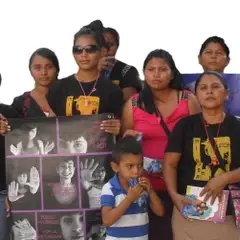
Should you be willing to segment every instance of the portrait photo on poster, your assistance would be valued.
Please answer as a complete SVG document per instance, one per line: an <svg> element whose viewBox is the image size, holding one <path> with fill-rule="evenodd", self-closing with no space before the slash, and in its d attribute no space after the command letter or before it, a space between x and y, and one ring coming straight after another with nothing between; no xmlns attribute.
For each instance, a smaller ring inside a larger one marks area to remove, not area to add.
<svg viewBox="0 0 240 240"><path fill-rule="evenodd" d="M110 134L107 133L100 129L102 121L107 118L112 116L111 115L107 116L74 116L70 118L64 117L58 117L59 125L59 148L60 148L59 152L62 153L79 154L99 152L108 152L112 149L114 142L114 137Z"/></svg>
<svg viewBox="0 0 240 240"><path fill-rule="evenodd" d="M57 212L39 213L38 216L38 239L45 240L51 239L70 240L84 240L85 238L85 226L84 221L83 212L76 211L74 212L68 211L70 212Z"/></svg>
<svg viewBox="0 0 240 240"><path fill-rule="evenodd" d="M9 124L12 130L6 136L5 140L6 156L13 155L17 156L20 155L45 155L52 154L56 153L56 118L40 118L38 119L10 119Z"/></svg>
<svg viewBox="0 0 240 240"><path fill-rule="evenodd" d="M40 175L41 177L40 168L40 158L6 158L6 166L7 188L9 201L11 202L11 206L12 210L37 210L41 209L41 182Z"/></svg>
<svg viewBox="0 0 240 240"><path fill-rule="evenodd" d="M82 204L83 208L99 208L100 206L100 197L102 188L105 183L106 176L105 163L107 156L85 156L79 158L80 174L80 183L82 195Z"/></svg>
<svg viewBox="0 0 240 240"><path fill-rule="evenodd" d="M44 209L75 209L79 208L79 196L80 194L78 190L78 174L77 161L77 157L73 156L65 157L58 156L60 157L44 158L42 160L42 167L43 191L43 195Z"/></svg>
<svg viewBox="0 0 240 240"><path fill-rule="evenodd" d="M101 210L91 210L85 212L86 216L86 238L89 240L104 240L106 237L106 227L103 225L102 220L101 214Z"/></svg>
<svg viewBox="0 0 240 240"><path fill-rule="evenodd" d="M36 240L38 239L37 236L35 218L35 214L33 213L14 213L12 217L11 231L11 235L13 240L20 240L27 239Z"/></svg>

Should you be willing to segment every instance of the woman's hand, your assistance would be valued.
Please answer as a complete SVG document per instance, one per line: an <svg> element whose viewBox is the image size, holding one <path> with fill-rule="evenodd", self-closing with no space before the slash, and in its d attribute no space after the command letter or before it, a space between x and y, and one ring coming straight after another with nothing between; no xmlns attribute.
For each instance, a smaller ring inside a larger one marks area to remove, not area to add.
<svg viewBox="0 0 240 240"><path fill-rule="evenodd" d="M227 179L225 175L226 174L222 174L221 176L215 177L208 181L208 182L202 191L201 190L200 196L202 196L206 194L205 199L204 197L204 202L211 198L211 204L213 204L218 196L220 201L223 193L223 191L224 189L228 183Z"/></svg>
<svg viewBox="0 0 240 240"><path fill-rule="evenodd" d="M1 114L0 115L0 135L4 135L3 136L11 130L11 128L8 124L8 122L6 118Z"/></svg>
<svg viewBox="0 0 240 240"><path fill-rule="evenodd" d="M98 65L98 71L101 72L105 70L111 71L114 66L115 62L115 60L113 58L109 57L102 57L99 62Z"/></svg>
<svg viewBox="0 0 240 240"><path fill-rule="evenodd" d="M123 136L123 138L127 136L132 136L137 138L138 137L142 135L142 133L134 130L129 129L127 130L126 130Z"/></svg>
<svg viewBox="0 0 240 240"><path fill-rule="evenodd" d="M182 208L183 210L184 205L189 204L193 204L193 201L180 194L176 193L173 198L173 200L174 204L179 211L181 214L182 212Z"/></svg>
<svg viewBox="0 0 240 240"><path fill-rule="evenodd" d="M106 131L104 132L110 133L114 135L118 135L120 132L120 130L121 124L119 119L112 119L108 120L104 120L101 125L101 128L99 129Z"/></svg>

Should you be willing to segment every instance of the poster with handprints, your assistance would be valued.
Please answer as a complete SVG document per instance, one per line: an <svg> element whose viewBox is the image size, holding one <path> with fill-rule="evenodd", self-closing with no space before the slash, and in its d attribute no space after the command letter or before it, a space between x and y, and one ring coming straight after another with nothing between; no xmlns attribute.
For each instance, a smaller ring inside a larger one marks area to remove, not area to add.
<svg viewBox="0 0 240 240"><path fill-rule="evenodd" d="M29 119L8 119L12 130L5 138L6 162L6 171L8 191L8 197L11 205L12 213L11 235L13 240L23 239L40 240L60 239L67 240L82 240L105 239L105 229L102 224L100 210L100 193L103 186L109 177L107 170L112 148L115 142L114 136L101 129L102 122L113 118L112 114L99 114L101 115L51 118Z"/></svg>

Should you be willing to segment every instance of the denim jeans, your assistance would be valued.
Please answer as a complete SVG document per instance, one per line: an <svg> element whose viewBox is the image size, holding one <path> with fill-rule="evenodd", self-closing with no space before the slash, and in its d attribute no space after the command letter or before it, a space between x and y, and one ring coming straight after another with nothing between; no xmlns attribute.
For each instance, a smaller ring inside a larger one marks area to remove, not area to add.
<svg viewBox="0 0 240 240"><path fill-rule="evenodd" d="M1 193L0 194L0 240L9 240L9 233L8 222L6 217L5 204L5 199L6 195Z"/></svg>

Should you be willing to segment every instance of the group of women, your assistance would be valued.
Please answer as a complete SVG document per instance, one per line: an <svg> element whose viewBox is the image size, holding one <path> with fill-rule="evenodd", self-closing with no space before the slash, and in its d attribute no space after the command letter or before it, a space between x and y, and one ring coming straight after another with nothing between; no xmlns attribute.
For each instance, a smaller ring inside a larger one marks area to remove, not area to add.
<svg viewBox="0 0 240 240"><path fill-rule="evenodd" d="M166 215L160 218L150 211L149 239L175 240L192 239L238 239L240 230L235 227L231 209L228 209L225 223L219 224L202 221L191 221L181 216L187 185L192 185L204 187L204 192L214 199L219 196L227 186L240 181L240 158L238 147L240 140L240 122L233 116L225 114L224 102L229 96L228 88L223 73L230 60L228 47L222 38L216 36L208 38L202 45L198 58L204 72L197 80L194 93L185 88L182 75L178 70L172 57L166 50L156 49L149 53L143 64L144 84L140 81L137 69L120 61L115 58L119 43L119 36L116 30L109 28L104 28L101 21L97 20L81 28L74 36L72 52L78 67L78 72L58 81L58 76L60 69L58 60L54 52L46 48L42 48L35 51L30 58L29 65L30 72L35 82L35 88L15 98L11 106L1 109L2 115L0 129L4 134L11 130L7 121L8 117L21 117L25 118L100 114L101 113L113 113L116 118L103 122L99 127L103 130L117 136L136 135L142 135L142 144L144 157L154 159L160 162L164 167L155 173L144 172L166 207ZM210 143L210 134L215 139L214 146ZM218 149L223 160L216 158Z"/></svg>

